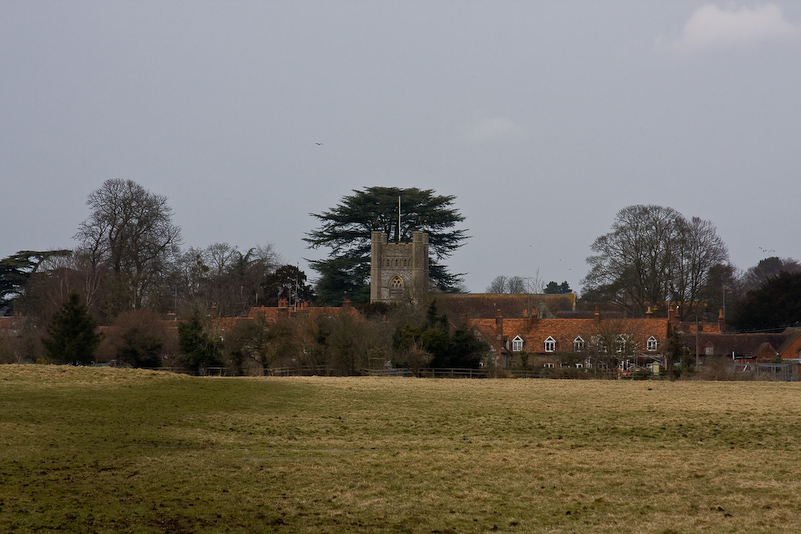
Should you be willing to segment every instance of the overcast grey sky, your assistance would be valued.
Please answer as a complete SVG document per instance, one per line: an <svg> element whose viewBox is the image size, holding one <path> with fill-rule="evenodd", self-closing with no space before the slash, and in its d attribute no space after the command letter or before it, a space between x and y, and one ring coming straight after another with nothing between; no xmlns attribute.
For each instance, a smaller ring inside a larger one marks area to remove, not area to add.
<svg viewBox="0 0 801 534"><path fill-rule="evenodd" d="M737 268L746 269L768 255L801 258L801 2L604 1L494 2L420 1L94 2L75 0L69 2L7 1L0 3L0 258L24 249L73 248L76 228L87 217L86 196L109 178L130 179L168 198L187 247L226 242L244 249L272 242L285 262L307 267L303 258L319 258L323 253L306 249L302 237L316 225L309 213L325 211L354 189L373 185L428 188L454 196L472 238L447 262L453 272L464 272L468 290L482 292L496 275L538 276L579 288L593 240L608 231L617 210L632 204L657 204L714 222Z"/></svg>

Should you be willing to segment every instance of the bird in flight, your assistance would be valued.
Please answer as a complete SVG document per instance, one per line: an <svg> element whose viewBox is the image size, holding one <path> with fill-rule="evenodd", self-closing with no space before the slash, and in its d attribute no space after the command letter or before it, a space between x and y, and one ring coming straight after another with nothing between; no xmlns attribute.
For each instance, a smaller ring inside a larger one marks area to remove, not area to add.
<svg viewBox="0 0 801 534"><path fill-rule="evenodd" d="M316 142L315 144L319 146L323 145L323 143L321 142Z"/></svg>

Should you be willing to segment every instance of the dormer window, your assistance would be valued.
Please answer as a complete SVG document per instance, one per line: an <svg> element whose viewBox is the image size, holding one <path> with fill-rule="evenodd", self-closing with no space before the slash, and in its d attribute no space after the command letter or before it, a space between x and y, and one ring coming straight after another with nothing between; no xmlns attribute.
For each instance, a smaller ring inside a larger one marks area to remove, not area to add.
<svg viewBox="0 0 801 534"><path fill-rule="evenodd" d="M518 334L512 341L512 351L515 352L519 352L523 350L523 340Z"/></svg>
<svg viewBox="0 0 801 534"><path fill-rule="evenodd" d="M608 351L607 345L605 341L602 336L593 336L592 341L594 346L599 352L603 353L607 353Z"/></svg>
<svg viewBox="0 0 801 534"><path fill-rule="evenodd" d="M646 347L648 351L653 352L657 351L658 347L658 341L654 336L650 336L647 340L647 345Z"/></svg>
<svg viewBox="0 0 801 534"><path fill-rule="evenodd" d="M624 336L620 335L621 336L618 336L615 343L616 347L616 352L618 353L622 353L625 351L626 347L626 339Z"/></svg>
<svg viewBox="0 0 801 534"><path fill-rule="evenodd" d="M585 342L581 336L577 336L573 341L573 346L574 352L581 352L584 350L585 346Z"/></svg>
<svg viewBox="0 0 801 534"><path fill-rule="evenodd" d="M548 336L544 342L544 348L545 352L555 352L555 346L556 342L554 338L550 336Z"/></svg>

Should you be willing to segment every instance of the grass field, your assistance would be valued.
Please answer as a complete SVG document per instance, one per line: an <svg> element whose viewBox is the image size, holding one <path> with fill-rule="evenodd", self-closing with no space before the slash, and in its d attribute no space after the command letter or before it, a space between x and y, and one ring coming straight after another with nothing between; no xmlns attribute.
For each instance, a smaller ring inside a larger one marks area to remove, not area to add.
<svg viewBox="0 0 801 534"><path fill-rule="evenodd" d="M560 381L554 380L433 380L404 378L198 378L136 370L0 365L0 532L488 532L627 532L650 533L716 532L801 532L801 385L788 383Z"/></svg>

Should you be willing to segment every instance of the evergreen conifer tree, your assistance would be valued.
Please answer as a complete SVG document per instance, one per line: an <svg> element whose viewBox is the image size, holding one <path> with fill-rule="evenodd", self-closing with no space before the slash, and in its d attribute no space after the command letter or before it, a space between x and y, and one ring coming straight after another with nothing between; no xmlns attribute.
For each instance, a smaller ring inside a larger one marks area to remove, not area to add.
<svg viewBox="0 0 801 534"><path fill-rule="evenodd" d="M188 368L197 373L209 366L219 365L221 356L219 346L205 330L199 314L195 313L190 317L188 321L180 323L178 327L180 354L180 358Z"/></svg>
<svg viewBox="0 0 801 534"><path fill-rule="evenodd" d="M62 307L54 316L47 330L49 337L43 340L48 357L53 361L78 365L88 365L94 363L94 353L102 338L101 334L95 332L97 323L93 316L88 312L88 308L80 303L79 295L75 292L71 292Z"/></svg>

